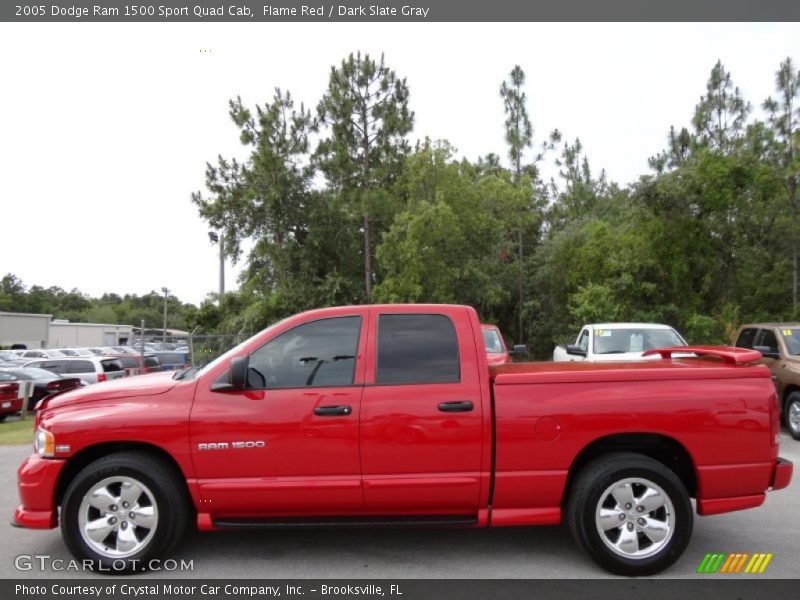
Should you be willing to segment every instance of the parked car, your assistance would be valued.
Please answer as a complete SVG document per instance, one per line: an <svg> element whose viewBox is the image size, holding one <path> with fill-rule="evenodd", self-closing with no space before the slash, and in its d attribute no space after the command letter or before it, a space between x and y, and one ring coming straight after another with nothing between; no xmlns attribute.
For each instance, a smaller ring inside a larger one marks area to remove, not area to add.
<svg viewBox="0 0 800 600"><path fill-rule="evenodd" d="M22 406L22 401L18 396L19 388L15 378L11 375L0 371L0 423L6 420L9 415L15 414L21 410Z"/></svg>
<svg viewBox="0 0 800 600"><path fill-rule="evenodd" d="M71 389L85 385L78 377L62 377L50 371L29 367L25 368L21 367L13 368L0 368L0 372L11 376L17 381L34 381L34 388L29 400L29 409L33 410L37 403L51 394Z"/></svg>
<svg viewBox="0 0 800 600"><path fill-rule="evenodd" d="M785 426L794 439L800 440L800 323L759 323L742 325L739 329L734 343L738 347L755 349L762 354L762 362L770 369L777 392L783 421Z"/></svg>
<svg viewBox="0 0 800 600"><path fill-rule="evenodd" d="M124 367L126 376L151 373L164 370L156 357L152 354L146 354L143 356L140 354L135 354L119 353L121 354L108 355L119 360Z"/></svg>
<svg viewBox="0 0 800 600"><path fill-rule="evenodd" d="M62 348L58 349L66 356L71 357L88 357L95 356L95 354L89 350L84 348Z"/></svg>
<svg viewBox="0 0 800 600"><path fill-rule="evenodd" d="M0 364L5 364L6 366L13 365L19 365L24 364L27 360L21 358L19 354L11 351L2 350L4 351L0 351Z"/></svg>
<svg viewBox="0 0 800 600"><path fill-rule="evenodd" d="M125 371L123 366L118 359L111 357L96 357L79 358L69 357L57 359L38 360L26 363L25 368L33 367L47 370L57 374L77 377L88 384L91 384L124 377Z"/></svg>
<svg viewBox="0 0 800 600"><path fill-rule="evenodd" d="M667 325L648 323L606 323L586 325L582 328L573 345L556 346L553 355L554 362L572 361L588 361L592 362L615 361L636 361L653 359L653 355L645 356L644 351L662 347L688 346L686 342L676 330Z"/></svg>
<svg viewBox="0 0 800 600"><path fill-rule="evenodd" d="M644 575L659 572L680 558L691 538L695 497L698 515L711 515L761 506L768 490L779 490L791 483L792 463L779 458L779 422L770 375L754 350L722 347L660 348L662 359L647 363L519 363L488 368L478 315L471 307L417 304L338 307L306 312L278 322L198 370L154 374L71 391L43 402L36 421L34 453L17 470L21 502L13 517L18 526L46 529L59 526L70 552L98 569L136 570L173 549L190 523L206 531L318 524L493 526L554 525L567 521L578 544L601 566L618 575ZM674 358L673 352L684 350L709 357Z"/></svg>
<svg viewBox="0 0 800 600"><path fill-rule="evenodd" d="M188 353L169 351L160 351L152 353L158 360L163 370L175 370L185 368L191 366L190 357Z"/></svg>
<svg viewBox="0 0 800 600"><path fill-rule="evenodd" d="M58 358L66 356L60 350L54 349L35 349L31 350L26 350L22 352L20 356L25 359L44 358Z"/></svg>
<svg viewBox="0 0 800 600"><path fill-rule="evenodd" d="M509 351L506 345L502 334L496 325L488 324L481 324L481 328L485 347L487 354L487 361L490 366L512 363L512 356L520 356L528 354L526 345L515 345L513 350Z"/></svg>

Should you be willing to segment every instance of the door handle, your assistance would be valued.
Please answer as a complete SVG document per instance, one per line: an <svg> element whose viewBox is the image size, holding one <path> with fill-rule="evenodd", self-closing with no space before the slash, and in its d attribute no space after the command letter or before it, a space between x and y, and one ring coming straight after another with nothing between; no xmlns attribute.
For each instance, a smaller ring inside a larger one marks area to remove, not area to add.
<svg viewBox="0 0 800 600"><path fill-rule="evenodd" d="M446 402L438 404L438 410L442 412L468 412L473 410L473 405L472 401L456 401L454 402Z"/></svg>
<svg viewBox="0 0 800 600"><path fill-rule="evenodd" d="M320 406L313 409L314 414L318 416L345 416L350 414L352 410L350 405L340 405L338 406Z"/></svg>

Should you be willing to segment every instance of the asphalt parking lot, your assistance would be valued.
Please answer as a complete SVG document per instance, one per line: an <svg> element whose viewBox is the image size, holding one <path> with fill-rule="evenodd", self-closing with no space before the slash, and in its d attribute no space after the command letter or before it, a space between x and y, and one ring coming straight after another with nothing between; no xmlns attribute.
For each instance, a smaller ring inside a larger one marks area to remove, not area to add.
<svg viewBox="0 0 800 600"><path fill-rule="evenodd" d="M190 532L172 557L193 561L193 571L150 572L146 577L191 578L551 578L589 578L610 577L575 546L565 527L456 530L439 529L429 530L322 530L204 533ZM658 577L675 578L741 577L745 575L699 575L694 572L707 552L771 552L775 555L764 574L745 577L797 578L800 552L800 485L797 474L788 489L769 494L765 504L757 509L723 515L696 518L693 539L681 560ZM0 540L0 578L93 577L88 572L40 570L35 562L32 571L19 571L15 566L19 555L48 555L54 559L71 559L58 530L36 531L13 528L9 522L18 500L15 484L15 469L31 449L28 445L0 447ZM800 444L783 432L781 442L781 455L800 465Z"/></svg>

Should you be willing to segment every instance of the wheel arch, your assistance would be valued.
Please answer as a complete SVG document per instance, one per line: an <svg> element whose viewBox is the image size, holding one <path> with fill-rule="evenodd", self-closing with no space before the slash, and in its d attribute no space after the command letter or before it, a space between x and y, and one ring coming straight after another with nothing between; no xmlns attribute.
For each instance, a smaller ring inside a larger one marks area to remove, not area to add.
<svg viewBox="0 0 800 600"><path fill-rule="evenodd" d="M146 442L132 441L115 441L94 444L83 448L69 459L60 473L55 489L55 506L61 505L65 492L73 480L84 467L98 459L113 454L124 452L139 452L159 459L172 470L181 482L190 505L194 507L186 481L186 476L174 458L165 450L157 445Z"/></svg>
<svg viewBox="0 0 800 600"><path fill-rule="evenodd" d="M631 432L607 435L594 440L588 444L577 454L570 467L568 473L562 501L564 504L570 497L570 489L575 480L577 475L584 466L593 460L604 455L619 452L631 452L646 456L662 464L674 472L685 486L687 491L691 497L695 497L697 492L697 476L694 463L687 449L675 438L662 434L639 432Z"/></svg>
<svg viewBox="0 0 800 600"><path fill-rule="evenodd" d="M795 392L800 392L800 385L796 384L790 384L784 387L782 398L781 407L782 411L785 407L787 402L790 395Z"/></svg>

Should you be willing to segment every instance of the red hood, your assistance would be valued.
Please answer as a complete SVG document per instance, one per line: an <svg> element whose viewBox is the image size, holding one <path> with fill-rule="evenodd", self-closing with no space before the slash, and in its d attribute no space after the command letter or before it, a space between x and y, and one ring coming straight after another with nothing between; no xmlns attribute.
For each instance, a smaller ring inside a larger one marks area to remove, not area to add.
<svg viewBox="0 0 800 600"><path fill-rule="evenodd" d="M171 378L176 371L170 371L155 374L127 377L79 388L60 394L55 395L46 400L41 409L53 409L102 400L110 400L135 396L139 397L162 394L176 386L179 382Z"/></svg>

